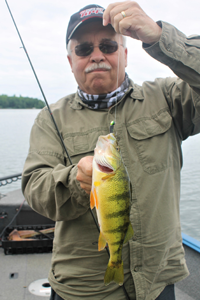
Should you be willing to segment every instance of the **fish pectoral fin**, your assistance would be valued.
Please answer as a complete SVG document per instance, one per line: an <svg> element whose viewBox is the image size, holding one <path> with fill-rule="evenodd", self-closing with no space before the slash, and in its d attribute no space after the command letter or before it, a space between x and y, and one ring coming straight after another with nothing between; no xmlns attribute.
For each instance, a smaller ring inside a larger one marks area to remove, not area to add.
<svg viewBox="0 0 200 300"><path fill-rule="evenodd" d="M104 180L108 179L114 176L115 174L116 173L111 173L109 174L108 174L102 177L101 179Z"/></svg>
<svg viewBox="0 0 200 300"><path fill-rule="evenodd" d="M93 192L91 189L90 198L90 207L92 210L95 206L95 201Z"/></svg>
<svg viewBox="0 0 200 300"><path fill-rule="evenodd" d="M129 224L129 225L125 236L123 244L127 243L133 236L134 234L134 232L130 221Z"/></svg>
<svg viewBox="0 0 200 300"><path fill-rule="evenodd" d="M100 231L98 243L98 251L99 251L103 250L106 246L106 241L101 232L102 231Z"/></svg>

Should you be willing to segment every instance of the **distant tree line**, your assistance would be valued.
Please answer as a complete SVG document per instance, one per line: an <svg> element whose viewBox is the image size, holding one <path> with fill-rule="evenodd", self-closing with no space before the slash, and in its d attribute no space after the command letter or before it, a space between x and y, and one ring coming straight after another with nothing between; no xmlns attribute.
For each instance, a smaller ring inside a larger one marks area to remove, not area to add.
<svg viewBox="0 0 200 300"><path fill-rule="evenodd" d="M17 109L26 109L35 108L40 109L44 107L45 105L45 103L43 101L36 98L22 97L23 96L16 97L15 95L11 96L4 95L0 95L0 109L8 108Z"/></svg>

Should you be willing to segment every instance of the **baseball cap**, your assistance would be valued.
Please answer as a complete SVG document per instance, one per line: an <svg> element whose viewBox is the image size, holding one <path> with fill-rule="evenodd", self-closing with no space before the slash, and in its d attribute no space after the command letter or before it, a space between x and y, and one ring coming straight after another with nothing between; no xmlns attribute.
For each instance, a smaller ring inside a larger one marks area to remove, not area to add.
<svg viewBox="0 0 200 300"><path fill-rule="evenodd" d="M66 41L67 46L74 33L81 24L86 21L95 18L103 18L103 13L105 9L102 7L98 5L94 4L91 4L84 7L77 12L73 14L70 18L70 19L67 30Z"/></svg>

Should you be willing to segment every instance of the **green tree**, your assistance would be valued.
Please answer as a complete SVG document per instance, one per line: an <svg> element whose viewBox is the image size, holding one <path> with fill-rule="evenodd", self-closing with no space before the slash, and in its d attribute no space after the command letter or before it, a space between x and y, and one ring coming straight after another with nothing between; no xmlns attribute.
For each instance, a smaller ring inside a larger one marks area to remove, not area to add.
<svg viewBox="0 0 200 300"><path fill-rule="evenodd" d="M42 109L45 105L44 101L40 100L36 98L24 97L21 96L17 97L15 95L11 96L8 96L4 94L0 95L0 108L3 109L7 108L18 109L26 109L35 108Z"/></svg>

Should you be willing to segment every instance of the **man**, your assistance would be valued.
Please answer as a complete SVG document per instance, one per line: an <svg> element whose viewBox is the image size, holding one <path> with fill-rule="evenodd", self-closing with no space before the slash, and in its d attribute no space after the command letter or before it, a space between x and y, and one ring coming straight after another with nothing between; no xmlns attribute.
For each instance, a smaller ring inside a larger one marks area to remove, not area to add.
<svg viewBox="0 0 200 300"><path fill-rule="evenodd" d="M160 21L156 23L148 17L136 2L129 1L110 4L106 10L96 5L89 5L73 15L69 22L67 33L68 60L78 85L77 93L65 97L50 107L70 155L73 165L71 165L63 149L47 109L43 109L36 120L31 133L29 154L25 163L22 181L22 190L31 207L40 213L56 221L51 270L49 274L49 280L52 287L52 299L103 299L174 300L174 283L183 279L188 275L182 244L179 214L180 182L180 172L182 164L181 141L200 131L200 38L196 36L188 38L171 25ZM104 286L103 279L108 261L107 251L97 251L98 232L89 211L89 196L91 188L93 151L99 135L109 134L109 125L113 119L116 123L113 131L118 141L124 163L128 171L132 188L130 217L135 237L123 246L124 277L124 286L126 290L114 283ZM179 78L157 79L153 82L144 82L141 87L133 83L125 72L127 61L127 51L122 34L142 41L144 50L153 57L171 68Z"/></svg>

